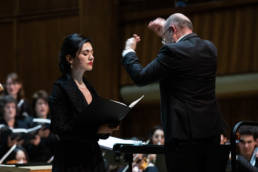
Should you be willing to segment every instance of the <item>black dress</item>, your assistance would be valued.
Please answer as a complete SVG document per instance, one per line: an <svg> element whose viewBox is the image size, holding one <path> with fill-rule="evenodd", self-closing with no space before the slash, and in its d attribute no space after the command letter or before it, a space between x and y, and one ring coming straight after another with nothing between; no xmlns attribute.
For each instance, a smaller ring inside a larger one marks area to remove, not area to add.
<svg viewBox="0 0 258 172"><path fill-rule="evenodd" d="M89 113L87 113L89 106L83 95L70 75L65 75L59 79L54 83L53 90L49 100L51 115L51 129L53 133L57 134L60 138L56 145L55 152L53 167L53 172L104 172L104 163L101 151L99 146L97 142L101 136L97 134L97 130L100 125L99 120ZM98 96L95 91L84 78L84 81L92 96L92 104Z"/></svg>

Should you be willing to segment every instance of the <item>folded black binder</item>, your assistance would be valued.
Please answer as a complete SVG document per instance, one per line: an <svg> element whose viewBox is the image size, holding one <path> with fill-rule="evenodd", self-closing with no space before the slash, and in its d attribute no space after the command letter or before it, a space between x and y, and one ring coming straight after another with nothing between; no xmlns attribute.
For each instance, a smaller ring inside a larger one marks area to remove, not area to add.
<svg viewBox="0 0 258 172"><path fill-rule="evenodd" d="M131 103L129 106L121 102L116 101L107 99L100 97L98 97L87 107L86 112L87 113L91 114L92 118L93 118L100 123L105 124L103 123L110 124L110 127L114 127L118 125L119 124L121 120L123 120L128 113L144 96L141 96L141 97Z"/></svg>

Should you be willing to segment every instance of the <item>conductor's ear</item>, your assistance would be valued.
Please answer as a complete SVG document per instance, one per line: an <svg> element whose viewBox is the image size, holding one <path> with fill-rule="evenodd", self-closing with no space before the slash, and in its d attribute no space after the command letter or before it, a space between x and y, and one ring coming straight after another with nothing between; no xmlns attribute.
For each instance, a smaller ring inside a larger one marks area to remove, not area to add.
<svg viewBox="0 0 258 172"><path fill-rule="evenodd" d="M66 55L66 61L70 64L74 63L73 62L73 57L72 59L71 55Z"/></svg>
<svg viewBox="0 0 258 172"><path fill-rule="evenodd" d="M175 25L172 24L171 27L172 32L175 33L176 32L176 28Z"/></svg>

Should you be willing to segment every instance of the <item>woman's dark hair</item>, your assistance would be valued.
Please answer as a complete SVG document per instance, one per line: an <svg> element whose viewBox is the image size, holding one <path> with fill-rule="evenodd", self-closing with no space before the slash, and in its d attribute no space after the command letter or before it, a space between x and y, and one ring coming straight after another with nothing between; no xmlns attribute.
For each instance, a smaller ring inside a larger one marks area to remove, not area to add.
<svg viewBox="0 0 258 172"><path fill-rule="evenodd" d="M17 104L16 105L17 102L12 96L8 95L4 96L1 96L0 99L0 119L3 119L4 115L4 108L6 104L10 103L14 103L16 106L16 107L17 108ZM18 110L16 109L16 111Z"/></svg>
<svg viewBox="0 0 258 172"><path fill-rule="evenodd" d="M19 77L17 73L9 73L6 78L6 82L9 78L13 83L18 83L22 85L22 81ZM18 93L17 98L17 102L26 97L25 96L25 95L23 87L21 87ZM5 94L8 94L7 89L5 89Z"/></svg>
<svg viewBox="0 0 258 172"><path fill-rule="evenodd" d="M16 146L16 147L13 151L9 156L6 161L16 160L16 156L18 152L19 151L20 151L24 152L27 162L29 157L28 158L28 154L25 148L21 146Z"/></svg>
<svg viewBox="0 0 258 172"><path fill-rule="evenodd" d="M32 101L33 113L36 118L36 112L35 110L36 104L39 99L43 99L44 101L48 103L48 93L44 90L40 90L36 92L35 92L32 97Z"/></svg>
<svg viewBox="0 0 258 172"><path fill-rule="evenodd" d="M77 57L76 56L76 53L81 50L82 47L84 43L88 42L92 44L92 42L87 38L83 36L76 33L72 34L71 34L67 36L66 36L62 44L60 53L59 58L59 67L62 74L66 74L71 72L71 68L69 63L66 59L66 56L69 55L73 58Z"/></svg>
<svg viewBox="0 0 258 172"><path fill-rule="evenodd" d="M154 144L152 142L152 138L154 134L157 130L162 130L163 132L163 128L160 126L158 125L153 128L152 129L150 132L149 136L149 140L150 140L149 144Z"/></svg>

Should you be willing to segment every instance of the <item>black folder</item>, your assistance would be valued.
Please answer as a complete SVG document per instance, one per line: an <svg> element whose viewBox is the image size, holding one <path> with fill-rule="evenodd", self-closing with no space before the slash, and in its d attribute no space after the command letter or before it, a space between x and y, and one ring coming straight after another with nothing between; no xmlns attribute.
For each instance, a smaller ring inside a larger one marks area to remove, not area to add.
<svg viewBox="0 0 258 172"><path fill-rule="evenodd" d="M144 96L141 96L141 97L131 103L129 106L121 102L116 101L108 99L103 98L101 97L97 97L85 110L87 111L84 113L88 113L91 114L92 119L93 118L100 123L103 123L110 124L111 128L112 126L114 127L118 125L125 117L130 111Z"/></svg>

